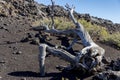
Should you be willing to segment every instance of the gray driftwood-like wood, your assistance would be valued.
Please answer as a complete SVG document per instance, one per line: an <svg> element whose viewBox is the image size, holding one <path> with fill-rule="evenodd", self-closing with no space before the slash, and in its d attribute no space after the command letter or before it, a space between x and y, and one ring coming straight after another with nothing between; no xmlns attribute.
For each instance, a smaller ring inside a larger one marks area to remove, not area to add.
<svg viewBox="0 0 120 80"><path fill-rule="evenodd" d="M105 51L105 50L96 44L92 39L89 34L86 30L82 24L78 23L76 19L75 19L73 14L74 8L75 7L70 8L69 5L66 5L66 7L69 13L70 17L71 21L72 20L76 27L75 29L67 30L65 30L61 31L53 28L51 29L48 28L48 25L45 31L46 32L54 34L62 35L60 34L68 35L72 34L75 35L74 39L70 46L67 48L65 49L69 49L79 40L75 37L77 36L81 39L83 46L86 46L78 53L79 54L75 56L64 50L56 47L51 47L45 44L40 44L39 51L40 49L40 57L39 55L40 61L40 72L43 77L45 74L44 67L45 61L46 51L56 56L60 57L64 60L69 61L67 62L71 63L71 68L76 68L76 67L80 68L79 67L84 69L90 71L94 68L101 65L102 59L104 55ZM54 26L53 23L52 26Z"/></svg>
<svg viewBox="0 0 120 80"><path fill-rule="evenodd" d="M51 26L53 30L54 28L54 4L55 4L54 0L51 0L52 4L52 11L51 16L52 24L53 25Z"/></svg>

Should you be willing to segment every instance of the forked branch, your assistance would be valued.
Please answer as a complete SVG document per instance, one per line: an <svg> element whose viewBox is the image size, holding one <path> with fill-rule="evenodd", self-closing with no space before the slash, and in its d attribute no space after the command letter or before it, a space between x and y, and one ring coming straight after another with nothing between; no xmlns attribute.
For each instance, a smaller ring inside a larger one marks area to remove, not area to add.
<svg viewBox="0 0 120 80"><path fill-rule="evenodd" d="M72 6L72 8L70 8L70 7L67 3L66 7L69 13L70 19L72 20L76 27L75 29L63 31L57 30L53 28L49 30L45 30L45 32L48 32L53 34L57 34L62 35L60 34L68 35L72 34L78 36L79 36L79 37L82 41L83 46L84 46L86 47L82 49L78 54L78 55L75 56L62 49L58 48L53 48L49 46L41 45L40 46L40 51L41 49L40 54L41 54L40 59L41 64L40 62L40 64L41 74L44 75L44 70L41 69L44 69L44 62L46 54L45 50L46 51L47 51L52 54L62 58L62 59L67 61L71 63L72 66L70 67L74 68L79 67L84 69L90 71L98 65L100 66L100 64L104 55L105 51L105 50L96 44L92 39L89 34L85 29L83 25L80 23L78 23L73 14L74 8L76 8ZM73 38L75 38L70 46L67 48L65 49L70 49L74 44L75 43L76 43L78 39L75 37ZM41 50L42 49L44 50Z"/></svg>

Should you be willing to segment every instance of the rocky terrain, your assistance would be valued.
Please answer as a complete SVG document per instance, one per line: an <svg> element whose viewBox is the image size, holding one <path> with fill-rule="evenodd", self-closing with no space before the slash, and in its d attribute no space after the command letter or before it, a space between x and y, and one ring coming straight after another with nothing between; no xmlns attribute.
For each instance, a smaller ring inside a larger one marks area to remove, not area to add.
<svg viewBox="0 0 120 80"><path fill-rule="evenodd" d="M93 22L91 23L95 24L105 27L110 31L112 32L116 31L120 31L120 24L116 23L113 23L113 22L109 20L96 17L92 16L91 16L88 14L82 14L75 12L74 11L74 16L75 14L76 18L80 19L78 18L82 18L88 21L89 22ZM56 13L53 15L60 17L64 17L62 16L68 17L68 13L66 9L64 7L57 5L56 5L54 9L54 13ZM47 5L40 4L39 6L41 7L39 7L42 12L47 16L50 16L51 10L50 5L46 6Z"/></svg>
<svg viewBox="0 0 120 80"><path fill-rule="evenodd" d="M15 17L23 16L25 17L29 17L33 16L31 17L36 18L49 17L51 12L51 6L49 5L47 6L43 4L39 4L35 2L33 1L35 0L16 0L18 1L14 0L1 0L0 3L0 15L4 17L12 16ZM88 14L81 14L76 12L73 14L77 17L75 18L82 18L88 21L88 22L92 22L94 24L100 25L105 27L109 29L108 30L113 32L114 31L120 31L120 24L116 23L113 23L113 22L109 20L96 17L92 16L91 16ZM68 17L68 13L66 9L64 7L57 5L54 8L54 15L58 17Z"/></svg>
<svg viewBox="0 0 120 80"><path fill-rule="evenodd" d="M42 4L39 4L35 2L32 0L0 0L0 80L60 80L65 79L72 80L76 80L76 75L71 73L62 72L56 69L56 65L68 65L68 63L56 57L52 56L51 55L47 57L46 62L46 75L45 77L41 77L39 74L39 65L38 56L39 52L37 42L43 42L45 41L39 38L40 34L41 36L43 35L38 33L40 32L31 30L32 26L32 22L37 19L41 19L44 17L49 17L51 11L50 6L46 6ZM100 18L95 17L91 16L88 14L80 14L75 12L75 16L78 18L83 18L88 21L91 21L93 24L102 25L110 30L111 32L116 31L120 31L120 24L115 24L111 21ZM120 58L120 50L118 50L102 43L98 42L95 42L106 50L106 52L105 56L109 61L114 60L115 60L118 58ZM59 38L55 36L49 36L49 38L45 40L47 41L45 42L55 45L65 45L63 43L66 38L64 37ZM61 17L59 16L64 16L68 17L67 15L67 11L62 7L57 5L56 7L55 5L55 16ZM74 50L79 50L83 48L83 46L79 43L73 47ZM85 80L90 80L91 76L81 76L80 78L84 79ZM43 36L45 36L44 33ZM113 65L112 62L111 65Z"/></svg>

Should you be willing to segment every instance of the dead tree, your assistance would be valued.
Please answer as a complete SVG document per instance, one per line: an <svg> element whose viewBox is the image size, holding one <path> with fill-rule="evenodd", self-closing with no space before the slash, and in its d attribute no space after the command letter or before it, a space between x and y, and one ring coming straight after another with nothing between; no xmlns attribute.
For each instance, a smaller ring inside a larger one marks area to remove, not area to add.
<svg viewBox="0 0 120 80"><path fill-rule="evenodd" d="M51 16L52 24L53 25L51 26L53 30L54 28L54 6L55 2L52 0L51 0L52 4L52 11Z"/></svg>
<svg viewBox="0 0 120 80"><path fill-rule="evenodd" d="M85 29L82 24L78 23L76 19L75 19L73 14L74 8L73 6L71 9L69 5L66 5L66 7L69 13L70 17L71 21L72 20L76 27L75 29L67 30L59 31L61 30L53 29L55 28L50 29L47 27L45 31L46 32L48 32L54 34L54 33L59 35L60 34L68 35L72 34L75 35L74 39L70 46L67 48L65 49L70 49L74 44L75 43L76 43L78 39L77 40L76 36L80 36L79 37L82 41L82 43L85 47L75 56L64 50L63 49L56 46L57 47L51 47L45 44L40 44L39 48L40 52L40 57L39 55L40 63L40 72L43 77L45 74L44 67L45 61L46 51L65 60L70 63L70 66L66 68L68 69L79 68L81 68L88 71L89 72L93 70L94 69L96 69L96 67L101 65L102 58L105 52L105 50L96 44L92 39L89 34Z"/></svg>

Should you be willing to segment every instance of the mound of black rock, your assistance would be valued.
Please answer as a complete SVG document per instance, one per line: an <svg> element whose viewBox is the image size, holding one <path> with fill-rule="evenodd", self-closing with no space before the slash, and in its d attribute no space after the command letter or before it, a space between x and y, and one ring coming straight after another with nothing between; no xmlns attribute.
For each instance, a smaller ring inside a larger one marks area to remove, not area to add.
<svg viewBox="0 0 120 80"><path fill-rule="evenodd" d="M101 72L98 74L94 76L92 80L120 80L120 58L117 58L119 59L113 60L111 61L109 65L107 65L107 67L106 71Z"/></svg>

